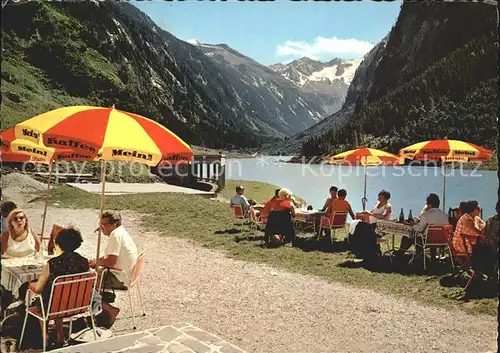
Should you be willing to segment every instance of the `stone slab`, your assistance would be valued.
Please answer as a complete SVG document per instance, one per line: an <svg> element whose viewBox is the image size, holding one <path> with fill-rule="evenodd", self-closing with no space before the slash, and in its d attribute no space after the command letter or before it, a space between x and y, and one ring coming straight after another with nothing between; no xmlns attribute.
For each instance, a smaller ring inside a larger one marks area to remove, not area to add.
<svg viewBox="0 0 500 353"><path fill-rule="evenodd" d="M96 352L109 353L122 353L126 352L141 353L246 353L245 351L222 339L193 325L186 323L181 323L170 326L165 326L161 327L119 336L112 337L94 342L80 344L51 351L61 353L92 353Z"/></svg>

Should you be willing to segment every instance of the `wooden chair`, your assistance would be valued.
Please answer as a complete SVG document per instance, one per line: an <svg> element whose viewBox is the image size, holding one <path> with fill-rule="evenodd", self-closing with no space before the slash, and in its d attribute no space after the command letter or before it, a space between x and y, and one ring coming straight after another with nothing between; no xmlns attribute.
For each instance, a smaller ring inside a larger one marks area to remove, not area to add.
<svg viewBox="0 0 500 353"><path fill-rule="evenodd" d="M136 263L133 268L131 276L128 275L127 272L122 269L116 268L105 268L103 272L106 271L115 271L123 273L129 282L125 284L127 288L123 290L128 292L130 309L132 314L133 328L135 331L136 327L133 302L132 297L132 290L136 287L140 301L141 307L143 314L142 316L146 316L144 308L142 295L139 284L144 263L145 254L146 250L143 250L139 255L137 259Z"/></svg>
<svg viewBox="0 0 500 353"><path fill-rule="evenodd" d="M332 245L337 231L342 229L346 230L346 225L348 212L338 212L334 211L329 218L325 216L321 217L320 228L318 235L318 241L320 237L323 229L330 230L330 236Z"/></svg>
<svg viewBox="0 0 500 353"><path fill-rule="evenodd" d="M41 293L36 293L32 287L30 286L26 294L26 304L27 308L19 344L19 349L21 349L25 331L27 320L30 315L36 318L42 322L43 351L45 352L47 341L46 327L49 320L58 319L70 318L70 327L69 336L71 336L72 324L72 320L75 315L86 314L90 315L95 341L97 337L92 307L93 296L97 278L97 273L93 271L83 273L61 276L57 277L52 284L51 292L48 303L48 311L46 312L43 303L39 309L36 307L29 307L30 299L38 297L42 304L44 301Z"/></svg>

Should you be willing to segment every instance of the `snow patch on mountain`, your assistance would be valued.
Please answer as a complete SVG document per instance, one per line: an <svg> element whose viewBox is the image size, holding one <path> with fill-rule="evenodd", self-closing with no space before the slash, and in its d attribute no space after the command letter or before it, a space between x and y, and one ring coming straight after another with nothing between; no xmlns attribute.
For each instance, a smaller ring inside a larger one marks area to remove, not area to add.
<svg viewBox="0 0 500 353"><path fill-rule="evenodd" d="M357 68L361 62L361 60L350 60L343 62L348 65L348 66L343 69L339 75L339 65L336 65L325 67L322 70L314 72L309 76L307 78L304 82L311 81L323 81L327 80L332 82L336 79L342 80L347 84L351 83ZM301 85L303 85L302 80L301 81Z"/></svg>

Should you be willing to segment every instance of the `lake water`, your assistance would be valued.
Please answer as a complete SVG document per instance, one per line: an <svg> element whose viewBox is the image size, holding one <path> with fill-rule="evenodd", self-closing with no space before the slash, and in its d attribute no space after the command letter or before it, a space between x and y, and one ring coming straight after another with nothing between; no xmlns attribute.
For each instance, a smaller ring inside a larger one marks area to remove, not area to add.
<svg viewBox="0 0 500 353"><path fill-rule="evenodd" d="M265 182L290 189L296 195L303 198L315 208L321 208L329 195L328 190L333 185L347 190L347 198L355 212L362 209L362 203L364 179L364 167L344 167L329 165L312 165L292 164L277 162L281 157L263 157L251 159L230 159L226 161L226 179L257 181ZM411 208L414 216L418 215L425 203L426 196L432 192L440 196L442 209L443 178L442 169L433 167L369 167L367 181L367 209L371 208L376 201L378 193L382 188L391 191L391 197L390 201L393 206L393 214L396 218L403 207L406 218ZM457 207L460 201L467 200L477 200L483 209L483 219L494 214L497 200L498 180L496 172L492 171L453 170L447 168L446 189L446 213L449 207Z"/></svg>

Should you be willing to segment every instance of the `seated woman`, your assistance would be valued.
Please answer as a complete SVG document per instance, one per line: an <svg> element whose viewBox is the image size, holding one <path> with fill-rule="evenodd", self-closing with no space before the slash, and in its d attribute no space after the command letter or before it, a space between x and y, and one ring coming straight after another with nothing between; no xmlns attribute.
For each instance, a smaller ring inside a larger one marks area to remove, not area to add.
<svg viewBox="0 0 500 353"><path fill-rule="evenodd" d="M389 202L391 195L389 191L385 190L381 190L378 195L378 202L374 206L371 211L365 212L359 212L356 216L361 219L365 222L372 224L376 223L379 220L389 220L392 212L392 206Z"/></svg>
<svg viewBox="0 0 500 353"><path fill-rule="evenodd" d="M333 201L337 199L337 194L338 188L334 186L331 186L329 190L330 196L325 202L324 206L322 207L321 211L325 212L325 214L330 214L331 212L331 206Z"/></svg>
<svg viewBox="0 0 500 353"><path fill-rule="evenodd" d="M260 217L261 217L261 221L265 222L269 216L270 212L275 200L279 199L279 193L280 189L276 189L275 191L275 195L265 203L264 207L261 212Z"/></svg>
<svg viewBox="0 0 500 353"><path fill-rule="evenodd" d="M28 225L28 219L23 210L19 209L13 209L10 213L7 219L8 230L2 233L1 238L1 258L5 259L13 257L24 257L33 255L40 249L40 241L39 237Z"/></svg>
<svg viewBox="0 0 500 353"><path fill-rule="evenodd" d="M293 245L295 238L295 232L292 221L292 217L295 217L295 200L290 190L284 188L279 191L279 197L273 203L271 207L271 211L266 225L265 234L266 242L272 237L275 241L292 241Z"/></svg>
<svg viewBox="0 0 500 353"><path fill-rule="evenodd" d="M355 216L350 204L346 199L347 193L345 189L340 189L337 194L338 198L337 198L332 201L331 208L331 212L347 212L354 221L355 217Z"/></svg>
<svg viewBox="0 0 500 353"><path fill-rule="evenodd" d="M81 245L83 241L81 234L78 230L71 228L63 228L55 239L55 252L57 256L50 259L44 267L42 273L36 282L30 283L30 288L36 293L42 293L44 309L47 311L53 282L58 276L87 272L89 271L89 264L87 259L75 252ZM64 336L62 323L62 319L56 320L57 342L64 342ZM20 289L20 296L22 300L24 297ZM38 302L38 306L43 304Z"/></svg>
<svg viewBox="0 0 500 353"><path fill-rule="evenodd" d="M456 252L466 252L472 253L473 240L468 237L465 238L465 246L461 235L479 236L483 234L485 226L485 222L478 217L480 213L479 205L477 201L468 201L463 204L462 208L463 214L457 223L455 231L452 240L452 245Z"/></svg>

